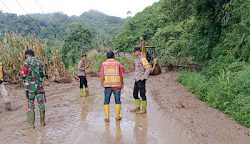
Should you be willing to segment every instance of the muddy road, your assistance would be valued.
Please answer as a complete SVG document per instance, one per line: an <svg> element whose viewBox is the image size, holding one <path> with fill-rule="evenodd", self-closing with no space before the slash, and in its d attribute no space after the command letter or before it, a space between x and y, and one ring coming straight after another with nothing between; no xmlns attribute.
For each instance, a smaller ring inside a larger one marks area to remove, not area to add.
<svg viewBox="0 0 250 144"><path fill-rule="evenodd" d="M177 73L171 72L154 77L150 77L147 82L148 108L148 113L145 115L138 115L129 112L129 109L135 105L132 96L133 79L128 75L124 76L126 85L122 93L122 110L121 114L123 118L121 122L115 122L115 106L113 96L111 102L111 118L109 123L104 123L103 100L103 90L99 85L99 78L89 78L89 83L92 96L80 98L79 96L78 83L64 84L51 84L51 86L46 88L47 95L46 112L46 120L47 124L45 128L41 128L39 122L39 112L36 104L36 128L32 130L26 128L27 124L26 117L26 100L23 90L18 90L15 88L8 88L12 95L12 101L13 111L5 111L2 98L0 98L1 103L0 108L0 144L83 144L149 144L250 144L250 129L244 127L231 120L224 114L212 108L210 108L204 103L200 101L192 94L187 91L186 88L176 82Z"/></svg>

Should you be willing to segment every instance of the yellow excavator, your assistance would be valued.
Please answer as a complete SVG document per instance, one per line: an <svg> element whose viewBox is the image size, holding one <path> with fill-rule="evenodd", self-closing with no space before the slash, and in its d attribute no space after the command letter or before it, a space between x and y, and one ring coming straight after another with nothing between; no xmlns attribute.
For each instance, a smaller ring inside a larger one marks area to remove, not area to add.
<svg viewBox="0 0 250 144"><path fill-rule="evenodd" d="M141 36L140 41L140 46L136 46L136 47L140 47L141 48L142 56L147 59L150 64L151 64L152 68L152 69L150 74L153 75L159 75L161 72L161 68L159 64L158 57L157 53L155 49L155 46L146 46L145 43L144 36Z"/></svg>

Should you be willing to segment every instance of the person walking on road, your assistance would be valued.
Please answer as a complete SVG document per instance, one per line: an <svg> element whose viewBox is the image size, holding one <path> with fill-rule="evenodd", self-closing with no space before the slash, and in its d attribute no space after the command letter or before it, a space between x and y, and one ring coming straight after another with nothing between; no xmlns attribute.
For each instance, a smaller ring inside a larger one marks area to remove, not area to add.
<svg viewBox="0 0 250 144"><path fill-rule="evenodd" d="M133 96L135 100L135 108L131 109L131 112L135 112L138 114L142 114L146 113L147 107L146 89L146 80L148 77L150 73L151 69L151 67L146 58L142 57L141 50L139 47L135 47L134 50L134 54L135 60L134 58L135 67L134 78L135 82L134 85ZM140 91L140 95L141 99L139 98L138 94Z"/></svg>
<svg viewBox="0 0 250 144"><path fill-rule="evenodd" d="M89 97L89 90L87 80L86 73L85 71L87 67L88 69L88 66L86 64L86 55L82 55L78 64L78 76L80 80L80 97L82 97L84 93L84 90L87 97L88 95ZM84 89L83 87L84 85Z"/></svg>
<svg viewBox="0 0 250 144"><path fill-rule="evenodd" d="M123 78L123 73L122 66L117 60L116 62L114 54L111 50L107 52L107 59L106 61L102 63L101 74L101 86L105 88L104 93L105 96L104 101L104 102L105 121L108 122L109 122L109 114L110 110L109 106L110 100L112 93L114 94L116 106L116 120L119 121L121 120L120 112L121 110L121 99L120 101L121 93L121 89L122 89L124 85Z"/></svg>
<svg viewBox="0 0 250 144"><path fill-rule="evenodd" d="M39 110L40 108L40 123L43 128L46 125L45 120L45 104L46 100L45 96L44 85L42 79L46 77L45 68L44 64L40 60L36 59L33 50L26 50L25 52L25 56L26 58L23 64L21 72L21 75L25 82L25 89L27 93L28 101L28 108L27 115L29 126L29 128L34 128L35 116L35 103L34 105L35 98L37 99Z"/></svg>
<svg viewBox="0 0 250 144"><path fill-rule="evenodd" d="M2 96L4 100L5 105L5 109L7 110L11 110L11 104L10 100L9 95L4 84L4 71L1 61L0 63L0 93Z"/></svg>

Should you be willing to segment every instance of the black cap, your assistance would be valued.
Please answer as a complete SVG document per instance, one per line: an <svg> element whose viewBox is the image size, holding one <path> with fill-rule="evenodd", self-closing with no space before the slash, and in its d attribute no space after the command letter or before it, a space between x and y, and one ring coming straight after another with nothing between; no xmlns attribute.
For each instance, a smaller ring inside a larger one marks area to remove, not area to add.
<svg viewBox="0 0 250 144"><path fill-rule="evenodd" d="M114 52L111 50L110 49L107 53L107 58L109 59L114 57Z"/></svg>
<svg viewBox="0 0 250 144"><path fill-rule="evenodd" d="M134 47L134 52L139 51L141 51L141 48L139 47Z"/></svg>
<svg viewBox="0 0 250 144"><path fill-rule="evenodd" d="M25 51L25 55L29 55L34 56L34 51L30 49L29 49Z"/></svg>

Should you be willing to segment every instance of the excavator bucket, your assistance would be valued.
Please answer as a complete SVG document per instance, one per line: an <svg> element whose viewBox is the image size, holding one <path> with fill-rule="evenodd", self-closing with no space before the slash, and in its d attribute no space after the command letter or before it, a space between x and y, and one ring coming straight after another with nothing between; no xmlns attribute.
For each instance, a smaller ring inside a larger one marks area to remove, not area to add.
<svg viewBox="0 0 250 144"><path fill-rule="evenodd" d="M148 46L146 47L147 51L147 58L152 67L151 74L152 75L159 75L161 72L161 68L159 64L158 57L157 53L156 52L155 47L151 46Z"/></svg>

